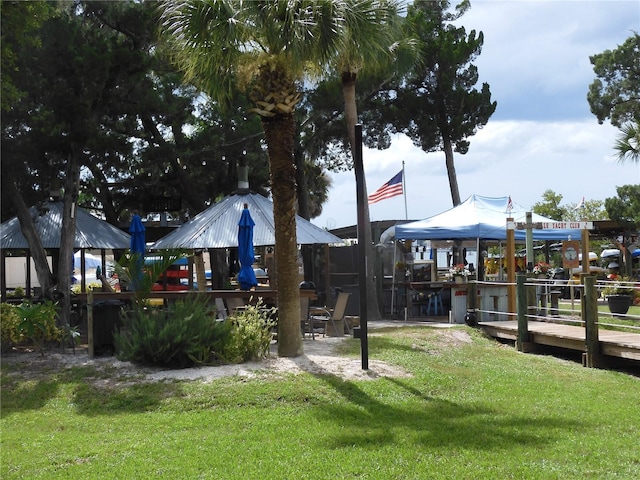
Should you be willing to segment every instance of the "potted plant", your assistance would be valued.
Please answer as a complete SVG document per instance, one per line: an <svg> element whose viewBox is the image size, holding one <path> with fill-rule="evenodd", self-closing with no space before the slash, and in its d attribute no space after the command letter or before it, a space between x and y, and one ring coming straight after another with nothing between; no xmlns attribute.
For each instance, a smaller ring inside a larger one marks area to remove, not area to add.
<svg viewBox="0 0 640 480"><path fill-rule="evenodd" d="M533 268L533 269L532 273L538 277L539 278L546 278L550 267L550 265L544 262L538 262Z"/></svg>
<svg viewBox="0 0 640 480"><path fill-rule="evenodd" d="M610 312L615 315L623 315L627 313L632 303L634 291L633 281L625 277L622 277L611 282L608 282L602 293L607 300Z"/></svg>
<svg viewBox="0 0 640 480"><path fill-rule="evenodd" d="M462 283L466 278L466 277L470 275L470 272L467 267L463 264L457 264L452 266L449 271L452 278L456 283Z"/></svg>

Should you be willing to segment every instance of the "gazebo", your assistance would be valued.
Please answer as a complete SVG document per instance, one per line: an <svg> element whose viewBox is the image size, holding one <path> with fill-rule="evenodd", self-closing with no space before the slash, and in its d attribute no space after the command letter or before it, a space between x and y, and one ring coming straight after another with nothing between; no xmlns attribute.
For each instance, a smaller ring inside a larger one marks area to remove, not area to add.
<svg viewBox="0 0 640 480"><path fill-rule="evenodd" d="M238 222L245 204L248 208L255 223L253 234L253 242L255 246L273 246L275 242L275 224L273 214L273 203L265 197L252 191L248 188L240 187L236 191L197 215L191 220L157 241L152 245L151 249L167 249L171 248L192 249L213 249L236 248L238 244ZM302 245L318 245L343 244L343 240L324 229L318 227L296 214L296 226L297 244ZM325 248L325 258L328 271L328 248ZM329 289L327 276L325 288Z"/></svg>
<svg viewBox="0 0 640 480"><path fill-rule="evenodd" d="M73 248L81 251L82 290L85 290L84 279L85 267L83 258L84 251L88 249L102 250L102 266L105 267L105 250L114 249L129 249L129 234L79 208L76 211L76 229ZM2 270L0 276L0 293L6 298L7 282L7 250L26 250L23 266L23 273L25 290L30 294L32 270L28 243L21 230L18 218L14 217L0 225L0 266ZM63 203L58 201L45 202L40 206L33 206L28 210L34 221L37 233L45 249L57 251L60 247L61 231L63 212Z"/></svg>

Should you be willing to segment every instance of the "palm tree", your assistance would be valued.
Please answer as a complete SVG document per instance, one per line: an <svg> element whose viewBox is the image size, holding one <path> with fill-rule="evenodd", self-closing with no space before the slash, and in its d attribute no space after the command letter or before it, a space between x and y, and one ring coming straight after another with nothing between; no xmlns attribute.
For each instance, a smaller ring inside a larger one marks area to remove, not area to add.
<svg viewBox="0 0 640 480"><path fill-rule="evenodd" d="M395 0L359 0L352 3L345 13L345 31L335 64L335 68L341 79L346 124L352 156L355 157L355 126L358 120L356 97L356 84L359 72L366 68L370 73L393 72L397 74L400 68L408 66L406 60L412 65L414 58L414 46L411 40L403 39L400 27L400 12L403 1ZM365 227L363 246L367 249L368 271L374 272L374 257L368 205L364 205ZM373 320L380 319L380 313L373 276L368 275L366 287L369 306L369 319ZM366 196L366 180L362 179Z"/></svg>
<svg viewBox="0 0 640 480"><path fill-rule="evenodd" d="M616 140L614 149L618 151L618 159L621 164L627 161L638 164L640 162L640 123L635 123L629 122L621 127L620 134Z"/></svg>
<svg viewBox="0 0 640 480"><path fill-rule="evenodd" d="M301 97L300 84L310 73L319 72L336 51L343 31L344 19L340 13L345 11L347 2L299 0L295 2L283 0L246 1L232 0L167 0L160 3L161 30L176 61L184 70L186 79L195 83L216 100L227 103L234 83L247 91L255 106L251 111L260 115L267 145L274 210L276 270L279 314L278 353L282 356L297 356L302 354L299 311L299 283L295 216L296 194L294 151L295 122L293 113Z"/></svg>

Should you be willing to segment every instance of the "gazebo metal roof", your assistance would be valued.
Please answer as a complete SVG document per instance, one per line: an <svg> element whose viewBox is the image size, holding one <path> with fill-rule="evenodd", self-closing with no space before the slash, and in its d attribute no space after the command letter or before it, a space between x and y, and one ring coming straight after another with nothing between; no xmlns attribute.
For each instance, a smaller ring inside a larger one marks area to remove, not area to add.
<svg viewBox="0 0 640 480"><path fill-rule="evenodd" d="M266 246L275 244L275 229L272 202L265 197L246 189L239 189L234 193L208 208L174 231L155 242L151 248L156 249L178 248L193 249L224 248L237 247L238 241L238 222L245 204L247 204L255 224L253 238L255 246ZM297 244L324 244L343 243L342 239L296 215Z"/></svg>
<svg viewBox="0 0 640 480"><path fill-rule="evenodd" d="M74 249L129 249L130 235L105 221L99 219L79 207L76 211L76 230L74 242ZM28 210L34 220L35 226L44 248L49 249L60 249L61 230L63 213L63 202L45 202L42 208L32 207ZM0 249L25 249L30 247L21 231L19 219L15 217L0 225Z"/></svg>

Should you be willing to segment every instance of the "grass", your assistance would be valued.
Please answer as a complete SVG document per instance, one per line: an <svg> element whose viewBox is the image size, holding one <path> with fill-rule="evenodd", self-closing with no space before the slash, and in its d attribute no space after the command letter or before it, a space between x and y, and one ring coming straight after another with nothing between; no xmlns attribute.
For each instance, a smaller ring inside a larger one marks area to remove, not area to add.
<svg viewBox="0 0 640 480"><path fill-rule="evenodd" d="M422 479L426 478L631 479L640 478L639 413L640 379L624 373L584 368L578 364L552 357L521 354L464 326L455 333L468 333L471 341L452 341L451 330L416 328L376 330L369 343L370 359L382 360L404 369L411 376L348 381L329 375L268 375L251 378L232 377L209 382L145 382L138 378L120 377L118 371L100 372L89 366L49 372L35 380L2 364L1 447L3 479L37 478L127 479L131 478L214 479ZM358 356L360 341L349 338L343 354Z"/></svg>

